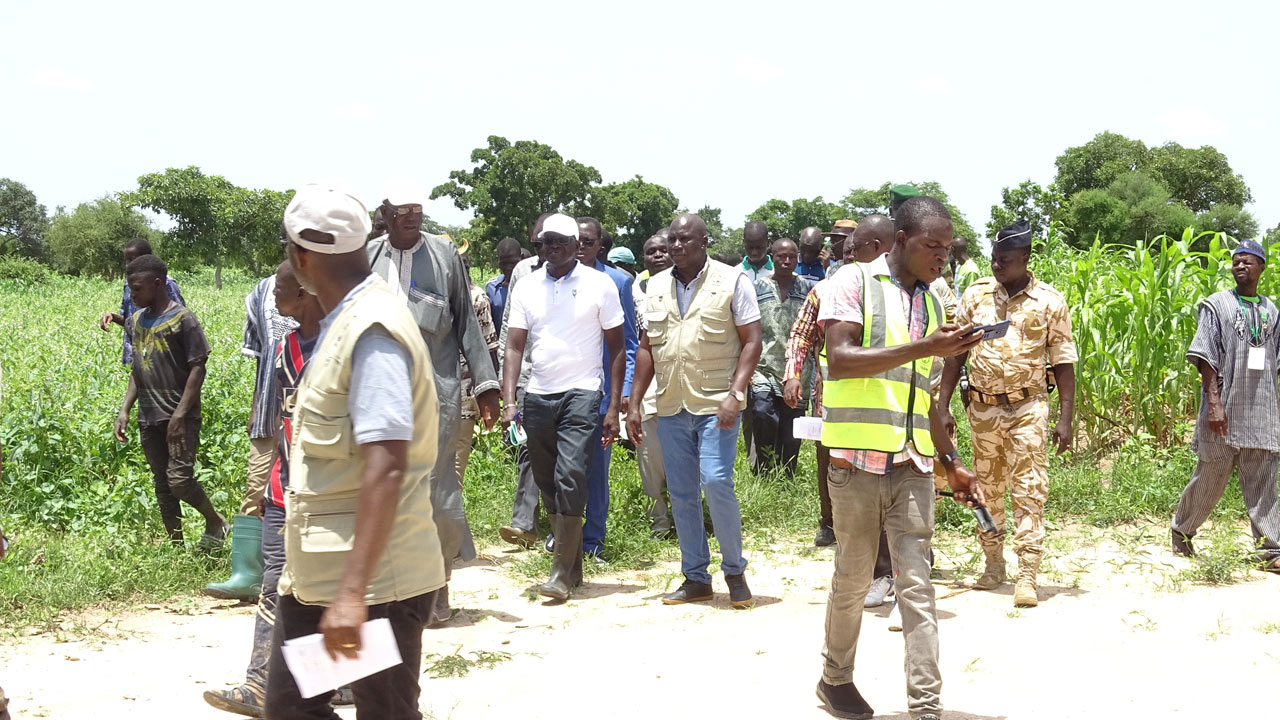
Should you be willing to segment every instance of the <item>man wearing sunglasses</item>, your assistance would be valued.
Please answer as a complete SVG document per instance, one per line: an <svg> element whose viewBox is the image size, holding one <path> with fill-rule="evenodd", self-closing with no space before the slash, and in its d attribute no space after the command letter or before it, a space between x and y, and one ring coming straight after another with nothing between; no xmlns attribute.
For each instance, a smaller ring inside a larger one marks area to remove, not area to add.
<svg viewBox="0 0 1280 720"><path fill-rule="evenodd" d="M431 359L439 405L438 442L439 453L431 477L431 500L448 578L453 562L474 559L475 547L464 511L461 487L456 470L455 451L461 411L461 386L460 351L471 369L475 397L484 427L491 430L498 417L498 380L472 303L468 274L454 245L448 238L425 232L422 227L425 192L414 184L407 184L387 191L382 205L388 225L388 234L369 241L367 251L372 271L388 283L395 294L405 301L417 323ZM431 622L438 625L451 617L447 587L438 595Z"/></svg>

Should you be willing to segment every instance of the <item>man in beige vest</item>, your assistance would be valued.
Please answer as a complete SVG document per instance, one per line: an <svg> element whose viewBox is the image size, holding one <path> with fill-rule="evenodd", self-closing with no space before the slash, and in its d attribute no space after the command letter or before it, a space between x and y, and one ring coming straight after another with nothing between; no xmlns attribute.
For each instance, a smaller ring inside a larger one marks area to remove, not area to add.
<svg viewBox="0 0 1280 720"><path fill-rule="evenodd" d="M645 310L647 333L640 346L629 406L641 408L649 382L657 381L657 432L661 442L668 489L682 557L683 585L663 598L665 605L709 600L714 596L708 569L710 557L702 515L701 495L704 491L722 556L722 564L732 607L749 607L753 601L745 577L746 561L742 554L741 515L732 480L738 429L746 391L761 352L760 313L752 283L740 269L707 258L708 237L704 220L688 212L677 217L670 227L670 246L674 267L653 275L648 284ZM637 444L644 441L640 415L628 416L628 434Z"/></svg>
<svg viewBox="0 0 1280 720"><path fill-rule="evenodd" d="M372 274L364 247L370 228L369 212L354 196L340 189L310 184L298 191L284 213L288 258L302 287L316 296L325 312L314 355L296 392L291 441L290 484L285 494L285 566L281 576L265 703L265 716L278 720L336 717L329 706L330 692L303 699L280 650L285 641L320 632L330 656L356 658L361 649L361 626L370 619L388 618L403 662L352 683L359 716L419 720L421 638L438 591L445 584L444 559L433 519L429 476L437 458L438 407L432 368L417 324L404 303L385 282Z"/></svg>

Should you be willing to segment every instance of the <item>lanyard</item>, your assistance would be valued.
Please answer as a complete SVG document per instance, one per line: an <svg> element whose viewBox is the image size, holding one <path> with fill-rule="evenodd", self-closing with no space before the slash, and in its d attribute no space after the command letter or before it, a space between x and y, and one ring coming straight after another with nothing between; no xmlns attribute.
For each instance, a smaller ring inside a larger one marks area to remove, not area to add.
<svg viewBox="0 0 1280 720"><path fill-rule="evenodd" d="M1233 291L1236 297L1243 316L1247 319L1254 344L1260 344L1260 334L1265 330L1268 325L1268 313L1261 307L1260 298L1257 307L1261 321L1260 326L1254 322L1254 314L1250 313L1246 307L1245 304L1238 291Z"/></svg>

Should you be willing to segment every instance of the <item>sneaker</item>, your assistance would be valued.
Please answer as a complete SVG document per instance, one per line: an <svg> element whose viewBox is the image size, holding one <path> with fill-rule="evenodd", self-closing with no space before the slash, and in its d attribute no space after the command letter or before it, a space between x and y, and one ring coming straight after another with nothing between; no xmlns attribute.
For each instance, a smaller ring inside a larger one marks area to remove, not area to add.
<svg viewBox="0 0 1280 720"><path fill-rule="evenodd" d="M544 551L550 554L554 554L555 543L553 534L549 533L546 538L543 545Z"/></svg>
<svg viewBox="0 0 1280 720"><path fill-rule="evenodd" d="M827 547L836 544L836 538L832 527L828 526L822 526L816 534L814 542L816 547Z"/></svg>
<svg viewBox="0 0 1280 720"><path fill-rule="evenodd" d="M853 683L837 685L831 685L821 680L817 687L816 694L823 704L825 709L833 716L852 720L868 720L874 716L874 710L862 697Z"/></svg>
<svg viewBox="0 0 1280 720"><path fill-rule="evenodd" d="M746 608L754 605L754 599L745 579L745 573L736 575L725 575L725 580L730 592L730 605L735 608Z"/></svg>
<svg viewBox="0 0 1280 720"><path fill-rule="evenodd" d="M504 526L499 529L499 534L502 540L510 544L518 546L524 549L529 549L537 544L537 533L512 526Z"/></svg>
<svg viewBox="0 0 1280 720"><path fill-rule="evenodd" d="M895 599L890 611L889 618L888 629L893 632L902 632L903 629L901 615L898 604Z"/></svg>
<svg viewBox="0 0 1280 720"><path fill-rule="evenodd" d="M714 595L712 584L697 582L687 578L677 590L662 597L662 603L666 605L676 605L711 600Z"/></svg>
<svg viewBox="0 0 1280 720"><path fill-rule="evenodd" d="M888 597L893 594L894 586L892 577L886 576L875 579L872 583L864 602L864 607L877 607L883 604Z"/></svg>

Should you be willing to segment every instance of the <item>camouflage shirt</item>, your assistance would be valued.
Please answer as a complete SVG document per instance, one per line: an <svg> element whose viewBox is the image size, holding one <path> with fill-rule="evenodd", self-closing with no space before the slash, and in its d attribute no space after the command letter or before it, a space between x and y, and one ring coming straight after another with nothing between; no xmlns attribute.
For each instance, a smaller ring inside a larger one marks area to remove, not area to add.
<svg viewBox="0 0 1280 720"><path fill-rule="evenodd" d="M1010 298L1004 287L992 277L978 279L966 290L957 309L956 322L962 325L969 322L984 325L1011 320L1008 332L1004 337L981 342L968 354L969 380L975 389L992 394L1008 393L1024 388L1046 388L1046 363L1053 365L1072 364L1077 361L1077 352L1073 341L1070 314L1064 298L1055 288L1033 277L1025 288Z"/></svg>
<svg viewBox="0 0 1280 720"><path fill-rule="evenodd" d="M757 392L771 392L781 398L783 383L786 377L786 348L789 335L806 301L806 297L816 284L813 280L795 275L789 293L783 296L777 282L772 277L755 280L754 285L761 314L762 351L751 382L753 390ZM812 366L807 363L802 375L802 386L809 385Z"/></svg>
<svg viewBox="0 0 1280 720"><path fill-rule="evenodd" d="M498 333L491 315L490 304L485 291L475 284L471 283L470 290L472 302L483 337L485 345L491 353L496 351L498 347ZM461 417L466 418L473 418L478 416L478 409L474 394L472 377L465 356L459 353L462 400Z"/></svg>

